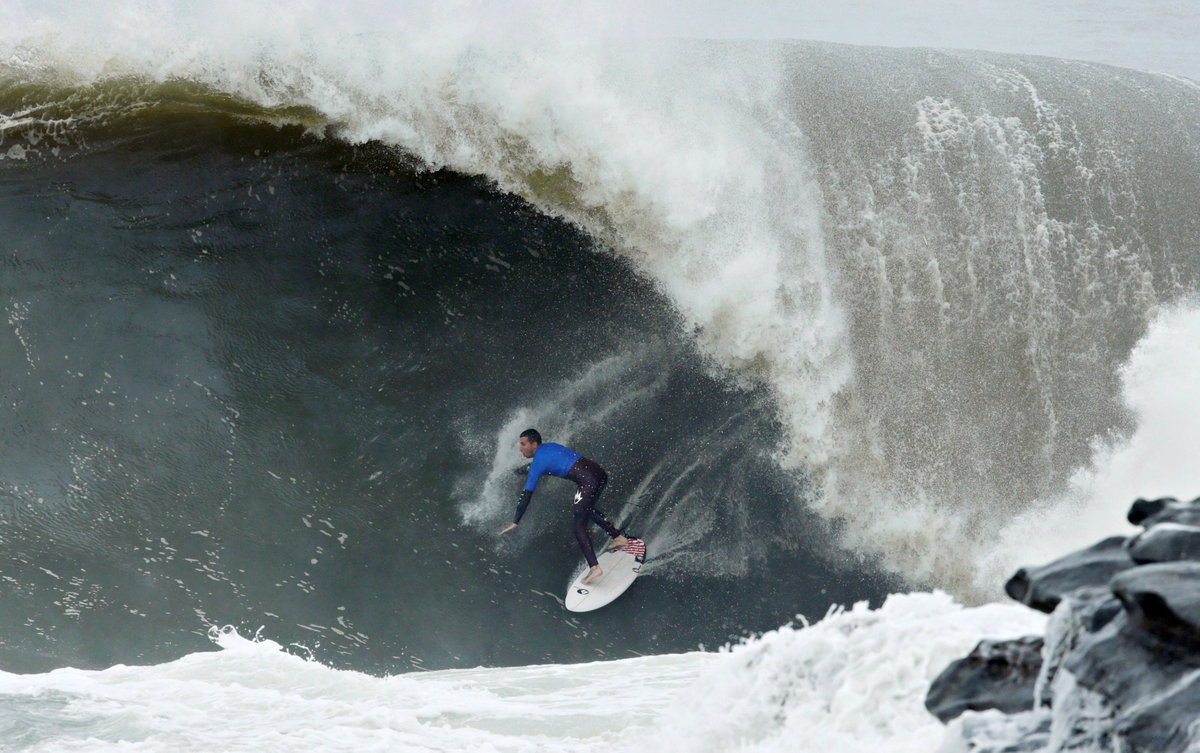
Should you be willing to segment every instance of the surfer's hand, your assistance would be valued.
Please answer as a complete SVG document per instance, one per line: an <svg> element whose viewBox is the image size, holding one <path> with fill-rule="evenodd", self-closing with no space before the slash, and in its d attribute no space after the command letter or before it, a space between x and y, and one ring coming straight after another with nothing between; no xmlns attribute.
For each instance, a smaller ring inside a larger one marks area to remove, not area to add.
<svg viewBox="0 0 1200 753"><path fill-rule="evenodd" d="M513 470L514 475L523 476L528 476L531 466L527 465Z"/></svg>
<svg viewBox="0 0 1200 753"><path fill-rule="evenodd" d="M516 523L512 523L500 531L499 534L502 535L518 527Z"/></svg>

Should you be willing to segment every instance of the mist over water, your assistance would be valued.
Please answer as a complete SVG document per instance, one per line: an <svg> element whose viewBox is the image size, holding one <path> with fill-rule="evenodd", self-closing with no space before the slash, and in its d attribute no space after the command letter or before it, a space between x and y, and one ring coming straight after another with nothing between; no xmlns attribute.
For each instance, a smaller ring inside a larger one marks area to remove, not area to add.
<svg viewBox="0 0 1200 753"><path fill-rule="evenodd" d="M850 312L855 373L833 426L845 453L834 467L842 493L824 495L839 515L855 518L863 507L890 513L865 529L862 545L911 550L916 559L900 569L966 593L962 564L983 557L1002 563L974 582L984 593L995 588L997 570L1011 569L1038 547L995 551L992 537L1013 514L1043 510L1079 469L1090 465L1095 443L1120 442L1136 422L1119 385L1120 367L1160 306L1195 290L1197 215L1187 198L1195 188L1196 145L1190 126L1173 118L1176 111L1196 112L1196 88L1147 76L1070 62L1026 62L978 53L887 52L888 65L864 63L862 53L818 47L797 55L800 113L821 170L829 221L828 240L838 271L839 299ZM812 115L818 103L830 101L837 90L861 95L853 110Z"/></svg>

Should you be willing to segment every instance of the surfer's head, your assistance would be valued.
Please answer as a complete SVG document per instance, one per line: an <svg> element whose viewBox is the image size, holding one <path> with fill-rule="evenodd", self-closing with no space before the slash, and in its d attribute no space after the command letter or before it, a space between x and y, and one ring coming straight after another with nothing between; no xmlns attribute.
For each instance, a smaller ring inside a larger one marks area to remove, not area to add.
<svg viewBox="0 0 1200 753"><path fill-rule="evenodd" d="M535 429L530 428L520 433L519 448L523 456L527 458L532 458L542 441L540 433Z"/></svg>

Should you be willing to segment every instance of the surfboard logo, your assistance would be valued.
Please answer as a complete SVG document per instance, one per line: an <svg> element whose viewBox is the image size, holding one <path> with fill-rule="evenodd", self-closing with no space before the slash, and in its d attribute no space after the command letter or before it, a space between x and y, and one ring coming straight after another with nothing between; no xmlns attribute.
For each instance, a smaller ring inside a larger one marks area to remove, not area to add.
<svg viewBox="0 0 1200 753"><path fill-rule="evenodd" d="M577 588L575 592L581 595L586 595L590 593L589 589L583 588Z"/></svg>

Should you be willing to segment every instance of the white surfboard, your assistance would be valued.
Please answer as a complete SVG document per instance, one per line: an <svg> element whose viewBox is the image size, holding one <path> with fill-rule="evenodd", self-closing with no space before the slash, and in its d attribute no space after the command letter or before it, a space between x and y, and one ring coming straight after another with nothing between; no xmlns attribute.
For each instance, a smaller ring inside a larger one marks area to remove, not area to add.
<svg viewBox="0 0 1200 753"><path fill-rule="evenodd" d="M586 612L600 608L610 603L623 593L638 576L646 557L646 547L643 541L636 539L630 539L626 546L614 551L606 551L597 556L598 563L603 572L602 577L585 585L581 581L590 570L586 565L569 587L564 602L566 609L575 612Z"/></svg>

